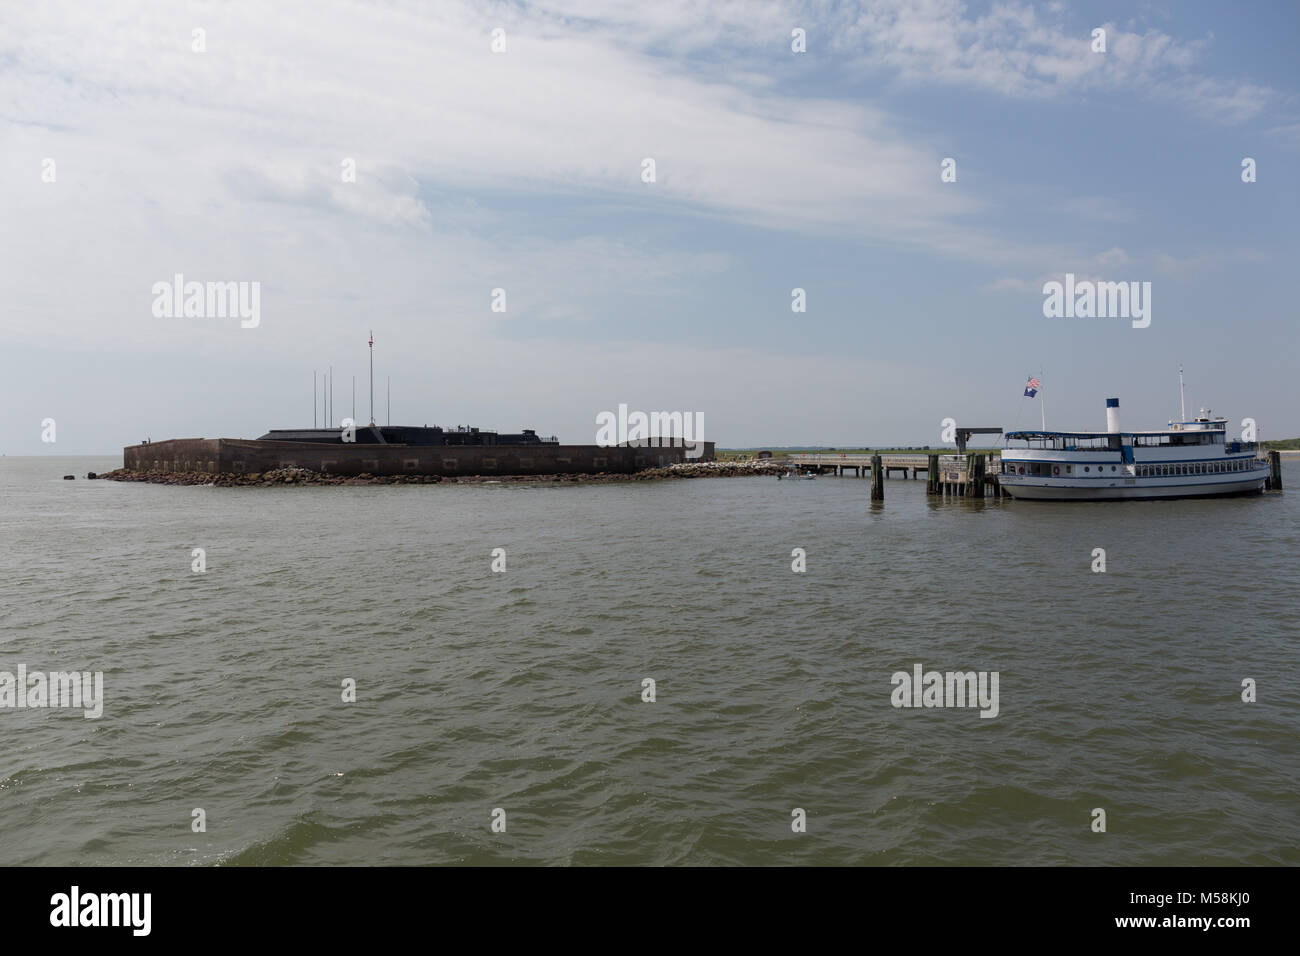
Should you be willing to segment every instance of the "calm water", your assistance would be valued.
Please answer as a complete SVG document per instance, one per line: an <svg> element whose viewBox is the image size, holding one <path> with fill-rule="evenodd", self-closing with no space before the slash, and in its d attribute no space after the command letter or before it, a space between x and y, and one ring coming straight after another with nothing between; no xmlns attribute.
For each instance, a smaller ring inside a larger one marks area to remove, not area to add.
<svg viewBox="0 0 1300 956"><path fill-rule="evenodd" d="M67 709L0 709L0 864L613 864L1300 864L1300 678L1295 600L1300 580L1300 465L1286 463L1284 494L1216 501L1098 504L928 501L922 481L889 480L884 507L872 509L861 479L784 482L760 478L567 487L513 485L224 489L83 481L121 459L0 459L0 670L103 670L106 702L99 721ZM999 716L983 720L976 709L894 709L890 676L920 662L928 669L999 671ZM1258 681L1258 703L1241 702L1241 681ZM807 573L790 571L794 547L807 549ZM191 572L193 547L206 548L207 573ZM794 807L808 811L807 833L791 832ZM1094 807L1107 810L1107 833L1090 831ZM1090 572L1095 547L1106 549L1107 573ZM507 572L491 573L491 553L506 548ZM341 702L343 679L357 680L357 702ZM207 832L191 832L192 809L206 810ZM506 810L506 833L490 831L494 807ZM641 701L645 677L657 681L655 703Z"/></svg>

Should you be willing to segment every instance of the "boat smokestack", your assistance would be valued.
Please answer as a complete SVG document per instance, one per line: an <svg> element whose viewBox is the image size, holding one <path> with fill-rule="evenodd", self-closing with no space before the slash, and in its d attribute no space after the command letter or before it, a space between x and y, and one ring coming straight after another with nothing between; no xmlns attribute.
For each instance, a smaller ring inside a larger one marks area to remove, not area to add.
<svg viewBox="0 0 1300 956"><path fill-rule="evenodd" d="M1119 412L1119 402L1118 398L1107 398L1106 403L1107 431L1112 434L1116 434L1120 432Z"/></svg>

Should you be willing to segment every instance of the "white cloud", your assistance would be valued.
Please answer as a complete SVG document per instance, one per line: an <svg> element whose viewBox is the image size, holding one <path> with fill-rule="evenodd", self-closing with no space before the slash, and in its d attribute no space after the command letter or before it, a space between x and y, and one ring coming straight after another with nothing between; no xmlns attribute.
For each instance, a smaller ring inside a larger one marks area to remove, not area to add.
<svg viewBox="0 0 1300 956"><path fill-rule="evenodd" d="M1088 90L1119 92L1175 101L1184 107L1230 123L1255 116L1274 94L1267 87L1198 75L1192 72L1209 39L1181 41L1157 30L1127 31L1110 22L1077 26L1077 16L1068 27L1059 20L1062 11L1049 4L1046 17L1028 3L997 2L985 13L972 16L962 0L883 0L867 4L836 35L836 49L868 68L888 67L909 83L921 85L941 84L988 91L1017 98L1047 98ZM1091 50L1091 28L1102 27L1107 30L1107 53Z"/></svg>

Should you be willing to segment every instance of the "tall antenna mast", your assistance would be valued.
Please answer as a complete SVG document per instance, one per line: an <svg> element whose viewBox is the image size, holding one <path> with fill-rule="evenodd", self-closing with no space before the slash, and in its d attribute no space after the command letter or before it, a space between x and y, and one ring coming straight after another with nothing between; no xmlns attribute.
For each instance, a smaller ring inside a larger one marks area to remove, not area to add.
<svg viewBox="0 0 1300 956"><path fill-rule="evenodd" d="M316 371L313 369L313 429L317 428L317 409L315 404L316 398Z"/></svg>
<svg viewBox="0 0 1300 956"><path fill-rule="evenodd" d="M1180 364L1179 370L1180 392L1180 422L1186 422L1183 373L1183 368Z"/></svg>
<svg viewBox="0 0 1300 956"><path fill-rule="evenodd" d="M389 376L387 380L387 424L391 427L391 376Z"/></svg>
<svg viewBox="0 0 1300 956"><path fill-rule="evenodd" d="M373 377L373 330L371 330L369 339L370 359L370 425L375 425L374 414Z"/></svg>
<svg viewBox="0 0 1300 956"><path fill-rule="evenodd" d="M332 427L332 421L334 420L333 405L333 386L332 365L329 370L329 422L327 422L327 427Z"/></svg>

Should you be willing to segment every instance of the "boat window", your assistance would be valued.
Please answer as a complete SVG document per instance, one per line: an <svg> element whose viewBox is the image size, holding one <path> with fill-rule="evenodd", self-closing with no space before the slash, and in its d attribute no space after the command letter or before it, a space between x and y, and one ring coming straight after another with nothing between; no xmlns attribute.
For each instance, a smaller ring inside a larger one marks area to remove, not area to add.
<svg viewBox="0 0 1300 956"><path fill-rule="evenodd" d="M1066 469L1066 473L1071 475L1072 471L1072 466L1067 464Z"/></svg>
<svg viewBox="0 0 1300 956"><path fill-rule="evenodd" d="M1089 466L1085 466L1084 469L1085 472L1089 472Z"/></svg>

